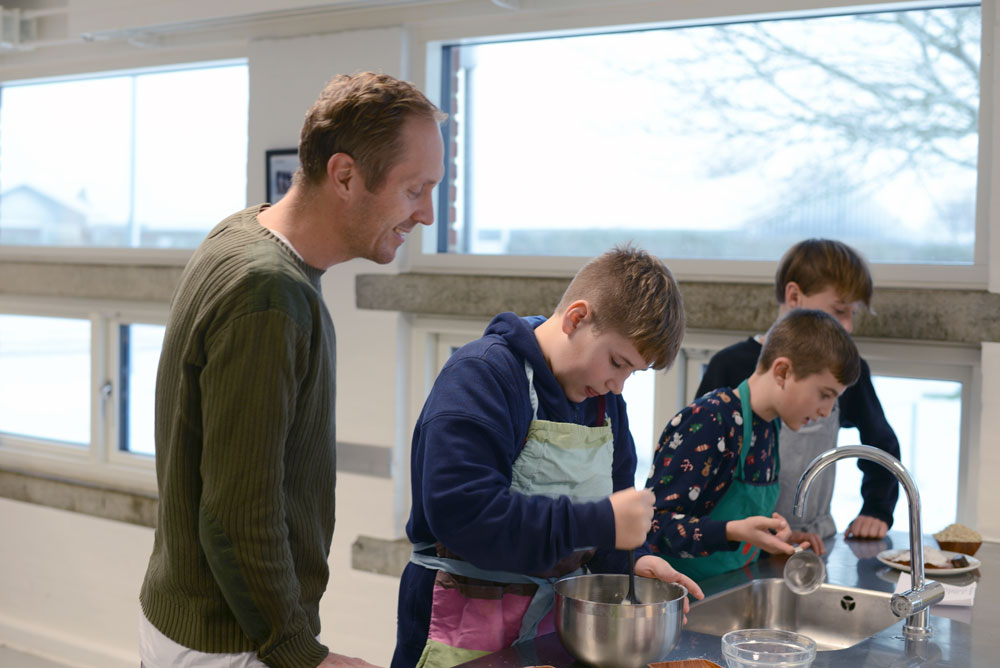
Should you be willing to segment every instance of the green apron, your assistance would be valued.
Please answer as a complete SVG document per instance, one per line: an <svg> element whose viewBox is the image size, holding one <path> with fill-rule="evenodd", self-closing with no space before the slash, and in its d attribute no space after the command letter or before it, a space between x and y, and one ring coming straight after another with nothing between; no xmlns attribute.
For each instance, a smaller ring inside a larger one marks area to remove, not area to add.
<svg viewBox="0 0 1000 668"><path fill-rule="evenodd" d="M752 428L753 414L750 404L750 390L746 380L740 384L738 391L742 406L743 438L736 469L730 486L718 504L707 516L714 520L721 521L738 520L753 516L771 517L779 495L778 473L780 468L778 449L778 424L775 420L774 429L775 442L772 449L775 459L775 471L771 483L753 484L745 479L744 464L752 443ZM717 574L741 568L753 562L759 555L761 549L742 541L736 551L718 551L708 556L688 558L666 556L666 560L677 570L700 582Z"/></svg>

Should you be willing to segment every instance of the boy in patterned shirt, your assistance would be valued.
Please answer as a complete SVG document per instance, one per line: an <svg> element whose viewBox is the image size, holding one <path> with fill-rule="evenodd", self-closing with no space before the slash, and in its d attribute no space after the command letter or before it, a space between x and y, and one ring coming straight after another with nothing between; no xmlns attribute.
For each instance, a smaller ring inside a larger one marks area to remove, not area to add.
<svg viewBox="0 0 1000 668"><path fill-rule="evenodd" d="M792 533L783 517L773 512L778 496L779 462L777 436L777 419L794 432L808 422L828 415L839 396L860 376L860 356L850 336L832 316L818 310L795 309L780 317L768 332L755 372L736 389L720 388L701 397L678 413L665 428L654 453L652 469L646 484L656 494L656 513L647 540L651 550L697 581L744 566L758 557L761 551L791 554L794 548L788 541Z"/></svg>

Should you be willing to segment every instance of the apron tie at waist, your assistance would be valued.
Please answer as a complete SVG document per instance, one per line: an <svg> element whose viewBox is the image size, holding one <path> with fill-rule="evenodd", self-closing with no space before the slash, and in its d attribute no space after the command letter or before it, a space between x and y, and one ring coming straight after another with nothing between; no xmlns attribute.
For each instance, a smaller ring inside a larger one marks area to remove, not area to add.
<svg viewBox="0 0 1000 668"><path fill-rule="evenodd" d="M415 544L409 562L433 570L439 570L455 575L506 584L534 584L538 587L524 615L515 645L536 638L539 623L554 605L554 591L553 584L561 578L585 574L585 569L581 567L563 576L544 578L504 571L482 569L466 561L422 554L419 550L434 546L433 542Z"/></svg>

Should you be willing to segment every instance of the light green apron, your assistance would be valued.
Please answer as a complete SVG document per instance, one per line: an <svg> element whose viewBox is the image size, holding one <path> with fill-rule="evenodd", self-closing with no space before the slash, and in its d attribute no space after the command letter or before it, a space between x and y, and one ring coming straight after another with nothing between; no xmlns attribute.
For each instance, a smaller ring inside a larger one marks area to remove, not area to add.
<svg viewBox="0 0 1000 668"><path fill-rule="evenodd" d="M738 520L753 516L770 516L774 510L779 494L778 474L780 466L778 450L778 421L773 424L775 442L772 450L775 458L774 475L770 483L752 484L745 479L744 468L747 455L751 448L753 414L750 403L750 390L746 380L739 385L738 392L742 407L743 437L737 465L732 482L719 503L707 516L717 521ZM699 582L718 574L740 568L753 562L759 555L761 549L742 541L736 551L719 551L707 556L689 558L665 557L674 568Z"/></svg>
<svg viewBox="0 0 1000 668"><path fill-rule="evenodd" d="M487 582L477 583L480 598L461 592L437 575L434 587L429 636L417 668L447 668L537 637L540 622L551 612L554 601L553 582L567 575L583 573L578 560L568 559L560 563L571 563L567 570L548 577L479 569L467 561L419 553L432 545L414 545L411 561L424 567ZM522 451L512 465L511 490L527 495L566 496L577 502L605 499L613 493L613 473L614 439L611 423L603 411L604 397L599 397L598 426L538 420L538 399L533 383L533 367L524 361L533 415ZM503 591L503 585L532 584L538 586L531 599Z"/></svg>

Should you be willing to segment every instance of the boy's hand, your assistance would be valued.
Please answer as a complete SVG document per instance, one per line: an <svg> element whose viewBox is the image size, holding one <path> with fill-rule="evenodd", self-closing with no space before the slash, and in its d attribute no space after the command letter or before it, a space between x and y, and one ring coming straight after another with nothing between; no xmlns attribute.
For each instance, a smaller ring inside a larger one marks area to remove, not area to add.
<svg viewBox="0 0 1000 668"><path fill-rule="evenodd" d="M825 552L825 547L822 538L816 533L792 531L789 540L792 544L802 543L806 543L812 546L814 552L818 555L823 555Z"/></svg>
<svg viewBox="0 0 1000 668"><path fill-rule="evenodd" d="M651 489L623 489L609 496L612 505L615 523L615 549L633 549L645 543L646 538L651 526L654 509L655 496Z"/></svg>
<svg viewBox="0 0 1000 668"><path fill-rule="evenodd" d="M687 576L675 570L665 559L652 555L644 555L637 560L635 566L635 574L639 576L657 579L668 582L675 582L685 587L691 595L698 599L703 599L704 595L699 585ZM684 614L689 613L689 603L686 596L683 606Z"/></svg>
<svg viewBox="0 0 1000 668"><path fill-rule="evenodd" d="M753 516L740 520L733 520L726 523L726 539L733 541L742 541L758 547L772 554L781 553L791 555L794 551L794 546L787 542L791 535L791 531L786 521L778 513L773 513L771 518L760 516Z"/></svg>

